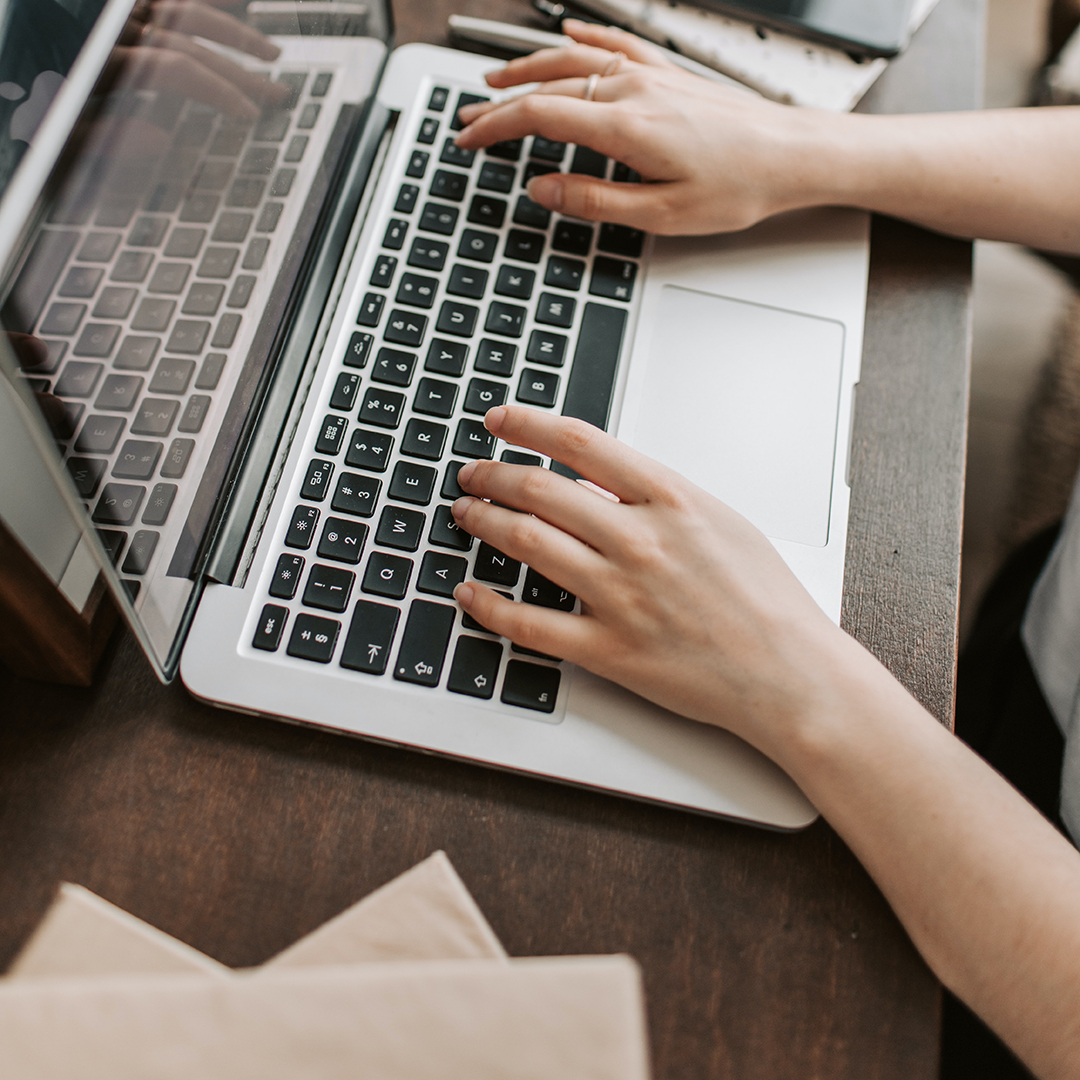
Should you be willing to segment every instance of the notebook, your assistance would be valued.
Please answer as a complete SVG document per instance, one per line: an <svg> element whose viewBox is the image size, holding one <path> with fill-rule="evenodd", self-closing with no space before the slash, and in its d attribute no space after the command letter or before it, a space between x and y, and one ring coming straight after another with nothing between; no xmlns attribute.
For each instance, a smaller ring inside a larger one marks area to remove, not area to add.
<svg viewBox="0 0 1080 1080"><path fill-rule="evenodd" d="M0 201L0 234L10 238L2 316L22 360L19 375L7 357L5 451L39 477L37 488L0 491L3 518L78 604L103 572L159 674L220 705L710 814L787 829L810 823L817 812L779 768L732 735L673 715L560 659L527 652L486 632L453 604L453 586L474 577L520 601L574 612L576 597L458 529L450 514L460 465L477 457L564 468L492 438L482 426L486 408L507 401L590 420L681 471L761 527L827 614L839 619L847 522L850 425L860 358L868 256L867 215L839 209L788 214L729 237L663 238L552 214L528 200L523 186L536 173L561 169L635 183L639 177L591 149L532 138L465 153L454 144L458 106L489 94L483 79L496 60L420 44L388 51L389 15L373 4L366 38L275 38L282 55L270 63L199 40L208 56L264 72L281 87L257 117L229 116L204 81L178 86L153 32L120 72L106 61L128 24L129 0L109 0L85 23L86 40L65 76L50 79L54 97ZM48 70L9 89L13 114L35 95Z"/></svg>

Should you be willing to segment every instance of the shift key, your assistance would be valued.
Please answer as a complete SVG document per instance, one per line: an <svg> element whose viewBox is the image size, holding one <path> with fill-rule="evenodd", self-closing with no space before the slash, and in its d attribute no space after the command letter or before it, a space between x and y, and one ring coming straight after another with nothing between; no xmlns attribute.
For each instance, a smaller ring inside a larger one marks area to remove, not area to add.
<svg viewBox="0 0 1080 1080"><path fill-rule="evenodd" d="M394 679L431 687L436 686L439 681L456 614L456 607L415 599L411 606L394 670Z"/></svg>

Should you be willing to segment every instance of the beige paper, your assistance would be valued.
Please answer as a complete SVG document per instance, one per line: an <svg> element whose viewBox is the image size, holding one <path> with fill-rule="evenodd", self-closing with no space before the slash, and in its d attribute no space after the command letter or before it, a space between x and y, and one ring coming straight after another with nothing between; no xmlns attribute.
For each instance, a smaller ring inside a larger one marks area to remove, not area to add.
<svg viewBox="0 0 1080 1080"><path fill-rule="evenodd" d="M444 852L438 851L270 960L269 965L285 967L370 961L503 958L507 955ZM65 883L47 914L9 970L8 977L200 972L222 976L232 970L83 888Z"/></svg>
<svg viewBox="0 0 1080 1080"><path fill-rule="evenodd" d="M0 1075L12 1080L156 1080L265 1080L269 1077L314 1080L643 1080L649 1073L638 967L627 957L516 960L508 962L451 961L356 965L247 975L218 980L192 975L10 981L0 986Z"/></svg>

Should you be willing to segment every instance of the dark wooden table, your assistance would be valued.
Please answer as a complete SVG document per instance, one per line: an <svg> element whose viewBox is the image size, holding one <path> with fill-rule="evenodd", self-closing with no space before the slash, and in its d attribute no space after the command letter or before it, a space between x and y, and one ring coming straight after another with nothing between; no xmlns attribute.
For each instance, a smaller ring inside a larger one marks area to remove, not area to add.
<svg viewBox="0 0 1080 1080"><path fill-rule="evenodd" d="M216 710L193 702L179 685L160 687L129 634L117 634L89 691L42 685L0 672L0 967L8 963L48 905L59 880L76 881L230 965L255 965L437 848L445 849L512 955L630 952L644 967L657 1078L924 1080L936 1075L940 991L869 878L823 822L798 835L778 835ZM864 372L858 398L853 505L843 622L945 722L952 714L969 334L970 246L881 219L875 222ZM978 103L981 0L943 0L913 44L874 90L867 105L879 111L968 108ZM522 21L530 15L524 0L397 0L398 40L441 41L450 10Z"/></svg>

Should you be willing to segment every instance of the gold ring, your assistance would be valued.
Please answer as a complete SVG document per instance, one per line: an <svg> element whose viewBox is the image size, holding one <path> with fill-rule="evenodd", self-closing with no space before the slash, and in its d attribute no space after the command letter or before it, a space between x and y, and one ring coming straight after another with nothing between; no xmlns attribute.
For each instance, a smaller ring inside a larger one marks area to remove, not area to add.
<svg viewBox="0 0 1080 1080"><path fill-rule="evenodd" d="M626 60L626 55L621 51L616 51L612 56L607 66L603 72L601 77L607 77L615 74L618 70L623 60Z"/></svg>
<svg viewBox="0 0 1080 1080"><path fill-rule="evenodd" d="M588 77L583 97L584 101L593 101L598 83L601 77L598 73L593 73Z"/></svg>

